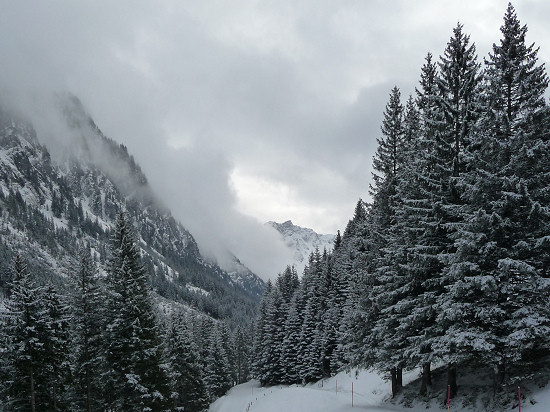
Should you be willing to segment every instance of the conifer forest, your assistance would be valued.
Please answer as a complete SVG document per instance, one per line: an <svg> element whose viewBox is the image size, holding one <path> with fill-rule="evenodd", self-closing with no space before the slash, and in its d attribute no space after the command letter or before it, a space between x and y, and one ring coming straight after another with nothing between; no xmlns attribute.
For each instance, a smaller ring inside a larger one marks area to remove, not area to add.
<svg viewBox="0 0 550 412"><path fill-rule="evenodd" d="M451 398L458 392L457 377L465 370L490 370L493 376L492 391L537 377L545 383L550 370L547 361L550 349L550 195L550 112L545 96L549 81L544 66L537 61L538 48L525 42L527 27L521 24L511 4L507 7L500 38L484 61L479 62L474 44L458 23L439 59L427 54L414 95L403 100L398 87L391 89L373 162L374 172L370 203L360 200L342 236L339 232L332 252L314 252L301 278L289 268L267 287L255 327L255 376L265 384L313 382L351 366L373 368L389 378L394 396L402 386L402 372L408 370L421 370L420 396L430 391L432 366L447 369L447 386L440 388L443 394L449 386Z"/></svg>
<svg viewBox="0 0 550 412"><path fill-rule="evenodd" d="M60 174L30 128L0 115L2 159L13 158L14 170L0 164L0 411L204 411L233 386L256 378L263 385L305 385L353 368L373 370L387 378L393 397L403 390L403 372L418 371L419 379L414 395L421 399L437 391L454 397L461 393L460 377L486 371L492 377L486 388L496 393L530 380L545 385L550 377L550 110L547 99L549 79L536 45L526 41L527 29L510 3L491 52L481 60L464 26L458 22L439 57L427 53L413 95L403 97L397 85L390 91L378 137L368 201L359 200L345 229L337 234L332 250L315 250L301 274L292 265L266 284L249 273L238 279L202 259L191 236L147 192L147 180L126 150L105 138L91 119L72 113L71 125L91 129L127 168L132 184L125 185L88 159L84 166L72 163ZM445 376L446 385L438 388L431 379L436 373Z"/></svg>

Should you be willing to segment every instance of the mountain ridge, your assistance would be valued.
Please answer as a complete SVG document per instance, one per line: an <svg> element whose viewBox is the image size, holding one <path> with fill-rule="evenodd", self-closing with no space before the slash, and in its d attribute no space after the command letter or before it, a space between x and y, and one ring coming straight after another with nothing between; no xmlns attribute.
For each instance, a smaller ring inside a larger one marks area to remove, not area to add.
<svg viewBox="0 0 550 412"><path fill-rule="evenodd" d="M312 229L298 226L294 224L290 219L282 223L271 221L264 224L272 227L280 233L287 248L293 252L293 260L286 263L290 266L294 266L299 274L301 274L308 262L309 256L317 249L322 252L325 248L328 251L333 250L334 242L336 235L328 234L319 234Z"/></svg>
<svg viewBox="0 0 550 412"><path fill-rule="evenodd" d="M50 149L43 145L31 121L12 114L3 104L0 110L0 204L2 237L0 241L0 253L3 258L0 277L0 291L7 283L8 261L19 250L26 250L32 268L57 284L63 284L63 276L70 272L77 246L84 242L90 245L101 265L107 260L106 252L112 226L117 213L122 210L131 217L142 254L143 262L149 274L151 284L158 295L189 306L216 318L238 323L243 319L252 317L265 285L263 281L242 264L231 274L203 258L192 234L173 218L170 212L155 196L145 176L126 147L105 136L86 112L81 102L74 96L57 96L60 117L67 121L63 126L70 135L63 137L71 144L51 155Z"/></svg>

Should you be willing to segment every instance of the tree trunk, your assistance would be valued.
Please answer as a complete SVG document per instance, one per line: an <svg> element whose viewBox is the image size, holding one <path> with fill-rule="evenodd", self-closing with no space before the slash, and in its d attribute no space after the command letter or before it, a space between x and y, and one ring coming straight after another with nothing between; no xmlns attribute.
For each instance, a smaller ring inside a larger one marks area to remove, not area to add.
<svg viewBox="0 0 550 412"><path fill-rule="evenodd" d="M393 397L395 397L399 390L399 388L397 378L397 368L391 368L390 372L391 374L392 398Z"/></svg>
<svg viewBox="0 0 550 412"><path fill-rule="evenodd" d="M423 369L424 372L427 376L427 384L430 386L432 386L432 381L431 368L431 364L432 363L428 362L424 364Z"/></svg>
<svg viewBox="0 0 550 412"><path fill-rule="evenodd" d="M397 367L396 370L397 379L397 383L398 389L402 388L403 386L403 368L401 367Z"/></svg>
<svg viewBox="0 0 550 412"><path fill-rule="evenodd" d="M450 398L454 398L457 392L457 382L456 377L457 379L456 367L454 364L450 364L449 366L448 364L448 373L447 380L448 388L450 388Z"/></svg>
<svg viewBox="0 0 550 412"><path fill-rule="evenodd" d="M496 395L500 386L504 383L505 379L505 366L504 362L501 362L496 365L494 369L493 386L493 396L497 396Z"/></svg>
<svg viewBox="0 0 550 412"><path fill-rule="evenodd" d="M498 385L500 385L504 384L505 380L505 373L506 371L504 362L502 362L497 365L496 376L496 380Z"/></svg>
<svg viewBox="0 0 550 412"><path fill-rule="evenodd" d="M421 379L420 395L424 396L425 395L427 394L427 386L432 384L431 381L431 377L430 362L428 362L423 364L423 369Z"/></svg>

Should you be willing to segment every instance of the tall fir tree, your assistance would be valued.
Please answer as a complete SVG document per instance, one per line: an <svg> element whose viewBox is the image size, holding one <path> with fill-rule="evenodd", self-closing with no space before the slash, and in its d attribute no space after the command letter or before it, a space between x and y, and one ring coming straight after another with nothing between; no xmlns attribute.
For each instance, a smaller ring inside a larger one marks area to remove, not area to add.
<svg viewBox="0 0 550 412"><path fill-rule="evenodd" d="M166 339L167 360L170 367L169 379L172 392L171 397L172 406L174 411L198 412L206 410L209 404L209 398L207 388L203 378L202 366L200 362L200 356L188 324L183 321L183 317L181 316L173 316L168 328Z"/></svg>
<svg viewBox="0 0 550 412"><path fill-rule="evenodd" d="M509 4L501 27L502 37L499 45L495 44L486 64L484 90L484 109L476 130L476 155L477 167L468 182L466 194L471 212L458 243L453 265L454 282L449 290L450 294L442 304L441 320L450 323L446 345L454 345L460 352L483 360L484 364L494 367L496 384L504 383L507 366L532 361L532 353L548 347L549 315L547 305L541 303L548 299L547 273L549 216L543 204L547 204L546 191L548 173L548 109L543 96L549 81L542 65L537 65L537 48L525 44L526 26L521 26L513 7Z"/></svg>
<svg viewBox="0 0 550 412"><path fill-rule="evenodd" d="M475 44L470 44L470 37L463 32L463 26L459 23L455 28L439 63L439 74L436 81L439 91L436 101L442 122L437 134L437 159L432 176L440 183L435 192L435 213L440 229L437 239L440 249L438 257L442 266L441 271L425 281L421 286L419 302L424 302L420 309L428 316L423 316L426 332L411 343L413 350L409 355L415 354L425 366L433 358L445 360L448 365L448 383L453 397L457 389L455 351L452 345L442 350L440 343L443 333L440 322L436 321L433 311L434 299L442 301L448 287L454 280L450 266L456 250L455 241L460 238L460 230L468 213L463 193L470 171L476 166L472 164L472 151L473 127L481 111L480 104L480 66L477 60ZM414 350L415 345L430 350L418 352ZM428 336L429 347L425 345Z"/></svg>
<svg viewBox="0 0 550 412"><path fill-rule="evenodd" d="M37 411L47 409L49 405L47 404L48 394L45 390L45 368L43 364L44 346L44 333L45 314L44 288L38 285L32 278L22 257L18 253L12 262L13 281L10 299L4 303L5 309L3 327L2 331L7 344L2 354L1 364L3 373L7 380L2 384L4 406L12 410Z"/></svg>
<svg viewBox="0 0 550 412"><path fill-rule="evenodd" d="M362 345L380 349L376 356L370 357L376 360L376 365L381 369L391 370L394 395L398 387L396 371L400 371L404 365L399 357L401 353L395 345L396 340L389 335L395 335L395 325L386 325L386 321L397 322L396 316L385 312L395 304L398 299L399 287L403 279L400 263L403 259L398 256L401 252L394 248L394 240L397 212L400 207L400 199L396 196L400 178L405 164L406 145L403 121L403 107L400 101L400 90L394 86L384 113L384 118L381 129L383 138L378 139L378 148L373 160L373 167L376 171L373 176L375 186L370 190L373 198L372 213L373 223L371 227L370 235L378 246L379 252L376 257L376 269L371 270L366 277L376 281L372 291L363 297L364 306L372 306L373 301L383 317L377 318L377 327L372 329L370 336ZM373 294L377 295L375 299Z"/></svg>
<svg viewBox="0 0 550 412"><path fill-rule="evenodd" d="M156 410L161 411L167 409L169 404L169 388L166 372L163 366L162 349L158 327L152 300L146 277L146 273L141 262L139 249L135 241L132 226L122 211L117 219L113 233L110 259L108 263L108 283L107 308L110 315L106 328L106 357L109 368L106 374L108 395L107 399L109 408L124 410Z"/></svg>
<svg viewBox="0 0 550 412"><path fill-rule="evenodd" d="M228 366L229 362L228 355L226 352L220 331L216 325L211 331L208 348L208 354L206 358L206 365L204 377L204 381L208 389L211 402L222 396L231 388L232 384L231 370Z"/></svg>
<svg viewBox="0 0 550 412"><path fill-rule="evenodd" d="M70 318L69 314L70 308L65 298L59 295L51 285L45 288L44 299L44 321L39 324L39 331L43 343L41 360L44 366L43 382L38 384L44 388L43 405L49 405L44 409L59 410L68 410L70 402L70 396L69 387L72 381L70 354L70 329L69 324Z"/></svg>
<svg viewBox="0 0 550 412"><path fill-rule="evenodd" d="M233 337L233 347L235 356L235 368L236 384L241 384L246 382L250 379L251 367L251 347L250 343L252 334L243 326L239 326L234 332Z"/></svg>
<svg viewBox="0 0 550 412"><path fill-rule="evenodd" d="M79 409L90 412L102 408L103 386L101 378L105 368L105 359L103 351L102 340L104 329L103 295L101 291L96 267L88 247L82 246L79 252L77 267L71 279L73 286L72 304L73 316L71 321L73 332L74 363L73 367L74 383L74 403Z"/></svg>
<svg viewBox="0 0 550 412"><path fill-rule="evenodd" d="M384 117L381 128L382 137L377 139L378 147L373 160L373 180L374 184L371 188L371 195L373 199L373 208L376 212L377 224L381 229L385 229L391 226L394 222L395 206L393 203L395 199L395 190L397 182L397 177L404 160L403 145L403 107L400 100L401 95L399 88L394 87L390 93L390 97L384 112Z"/></svg>
<svg viewBox="0 0 550 412"><path fill-rule="evenodd" d="M254 358L252 362L252 371L255 378L264 384L264 371L265 365L264 361L266 352L268 349L265 339L265 325L267 313L267 304L269 296L272 292L273 286L271 280L268 280L258 309L258 313L254 323L254 335L253 348Z"/></svg>

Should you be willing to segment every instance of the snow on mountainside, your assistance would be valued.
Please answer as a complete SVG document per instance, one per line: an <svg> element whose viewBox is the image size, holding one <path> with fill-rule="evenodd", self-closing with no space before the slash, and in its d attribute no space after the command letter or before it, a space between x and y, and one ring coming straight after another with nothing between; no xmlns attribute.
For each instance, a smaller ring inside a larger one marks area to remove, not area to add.
<svg viewBox="0 0 550 412"><path fill-rule="evenodd" d="M0 106L0 254L0 297L8 283L9 264L14 253L21 253L28 262L30 269L57 284L62 284L75 265L74 260L78 247L84 242L89 245L101 267L108 258L110 231L118 213L122 210L131 218L142 253L142 260L149 274L151 283L158 296L196 309L218 319L227 319L237 323L253 315L255 307L263 292L264 282L239 262L238 270L230 274L203 258L193 237L155 197L146 177L125 147L104 136L75 97L64 97L57 101L66 141L65 147L46 148L43 144L42 135L34 129L32 122L14 115L6 108Z"/></svg>
<svg viewBox="0 0 550 412"><path fill-rule="evenodd" d="M295 267L299 275L301 275L308 261L310 255L317 249L322 253L325 248L328 251L332 250L334 245L335 235L327 234L317 234L314 230L307 228L303 228L292 223L293 222L289 220L283 223L278 223L271 221L266 224L276 229L283 237L284 242L289 249L293 252L293 261L286 263Z"/></svg>

